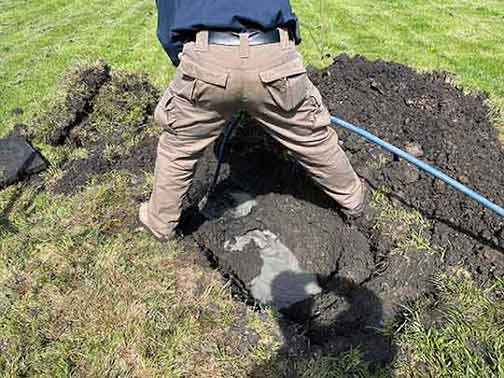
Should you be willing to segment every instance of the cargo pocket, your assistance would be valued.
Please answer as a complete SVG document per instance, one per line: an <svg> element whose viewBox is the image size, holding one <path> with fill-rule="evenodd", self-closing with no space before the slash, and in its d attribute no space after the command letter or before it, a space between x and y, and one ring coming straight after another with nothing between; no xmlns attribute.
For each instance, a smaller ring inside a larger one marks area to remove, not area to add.
<svg viewBox="0 0 504 378"><path fill-rule="evenodd" d="M175 95L170 85L165 92L156 107L154 115L155 120L161 127L167 131L174 133L173 126L176 120L174 104L174 97Z"/></svg>
<svg viewBox="0 0 504 378"><path fill-rule="evenodd" d="M297 59L273 68L269 70L258 73L261 81L267 89L276 104L282 109L287 112L292 111L300 106L307 97L307 93L309 81L305 68L301 60Z"/></svg>
<svg viewBox="0 0 504 378"><path fill-rule="evenodd" d="M197 106L205 108L212 108L215 103L221 101L224 95L228 80L229 74L214 68L211 69L200 65L191 60L186 60L181 62L181 71L185 80L193 80L194 84L191 94L191 101Z"/></svg>
<svg viewBox="0 0 504 378"><path fill-rule="evenodd" d="M176 71L175 76L173 80L170 85L170 89L173 96L177 96L179 98L188 102L193 102L193 95L195 84L195 79L189 76L184 73L180 65Z"/></svg>

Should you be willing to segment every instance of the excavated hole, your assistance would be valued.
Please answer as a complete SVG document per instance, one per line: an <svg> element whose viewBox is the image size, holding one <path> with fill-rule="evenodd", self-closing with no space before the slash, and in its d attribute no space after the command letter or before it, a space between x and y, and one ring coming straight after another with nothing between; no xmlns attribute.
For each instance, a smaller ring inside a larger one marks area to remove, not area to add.
<svg viewBox="0 0 504 378"><path fill-rule="evenodd" d="M373 227L358 230L345 225L334 205L307 177L286 151L267 136L256 123L250 122L236 132L228 148L227 158L214 198L207 205L214 216L193 222L198 217L190 210L186 211L182 228L217 258L220 270L239 281L239 287L249 299L261 299L283 308L286 297L307 298L280 310L290 319L302 324L307 343L335 352L344 351L360 345L369 361L382 364L394 355L394 346L379 331L400 312L400 306L430 293L429 277L461 262L479 285L485 285L504 272L502 222L496 215L417 169L355 136L343 131L339 133L343 145L356 169L376 190L373 202L378 213L377 224ZM468 95L448 84L444 73L420 74L403 65L383 62L371 62L362 57L350 58L343 55L325 70L311 72L311 78L319 88L330 111L405 149L476 189L497 203L502 199L504 155L488 118L484 95ZM216 165L215 153L209 148L200 164L188 200L188 204L197 204L204 195ZM270 276L264 274L264 267L271 264L263 245L268 235L281 241L296 258L299 266L288 264L289 258L280 258L278 262L285 270L270 267ZM237 219L233 214L237 203L229 200L229 193L240 191L254 198L256 205L248 216ZM314 273L323 291L315 295L309 295ZM257 292L257 282L263 278L271 292ZM242 248L225 248L240 243ZM271 271L276 272L276 279L271 280Z"/></svg>
<svg viewBox="0 0 504 378"><path fill-rule="evenodd" d="M395 348L380 331L386 322L394 319L402 305L430 293L429 277L461 262L479 285L486 285L504 273L504 225L502 219L433 178L358 137L341 130L340 139L354 167L375 188L374 203L378 215L376 225L360 229L346 226L335 205L311 181L289 154L252 121L237 130L227 148L226 159L215 193L202 213L197 210L216 169L215 145L206 150L198 166L193 185L186 200L180 230L208 256L213 266L234 282L236 297L253 304L260 300L277 305L287 318L302 325L302 333L295 339L309 349L309 345L333 352L345 351L360 346L366 360L379 364L391 361ZM502 203L504 182L504 154L491 124L483 94L468 95L449 84L444 73L420 74L403 65L342 55L327 69L310 72L310 77L320 90L331 112L412 153L479 191L495 202ZM86 148L87 157L62 162L63 176L53 190L66 193L76 192L92 177L112 170L126 169L139 177L153 171L157 133L149 117L160 95L145 78L128 74L115 74L102 86L87 108L93 111L69 133L65 146ZM289 326L281 326L285 334L292 333Z"/></svg>

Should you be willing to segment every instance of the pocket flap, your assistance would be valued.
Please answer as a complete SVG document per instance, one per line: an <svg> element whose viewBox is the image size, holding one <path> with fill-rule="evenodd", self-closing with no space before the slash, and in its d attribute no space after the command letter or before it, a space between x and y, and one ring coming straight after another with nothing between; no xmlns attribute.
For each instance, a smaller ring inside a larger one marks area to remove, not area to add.
<svg viewBox="0 0 504 378"><path fill-rule="evenodd" d="M294 60L260 73L259 74L262 82L267 84L280 79L283 78L300 74L306 73L306 69L303 64L300 60Z"/></svg>
<svg viewBox="0 0 504 378"><path fill-rule="evenodd" d="M173 102L174 96L171 87L168 87L157 105L154 114L155 121L165 129L169 129L173 125L176 120L174 114L174 106Z"/></svg>
<svg viewBox="0 0 504 378"><path fill-rule="evenodd" d="M182 72L186 75L203 81L212 84L225 88L227 83L228 73L220 72L214 72L200 66L195 63L186 61L182 61L181 66Z"/></svg>
<svg viewBox="0 0 504 378"><path fill-rule="evenodd" d="M168 109L170 106L172 102L174 95L171 87L168 87L164 93L160 101L162 107L166 109Z"/></svg>

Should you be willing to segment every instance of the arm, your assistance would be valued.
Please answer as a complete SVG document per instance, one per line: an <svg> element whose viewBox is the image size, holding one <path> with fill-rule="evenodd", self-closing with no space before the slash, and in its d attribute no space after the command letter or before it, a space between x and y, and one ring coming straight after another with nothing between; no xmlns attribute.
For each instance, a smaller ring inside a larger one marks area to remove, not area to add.
<svg viewBox="0 0 504 378"><path fill-rule="evenodd" d="M291 33L296 45L299 45L302 41L300 30L300 22L296 14L294 12L293 14L295 18L295 19L293 27L290 29Z"/></svg>
<svg viewBox="0 0 504 378"><path fill-rule="evenodd" d="M180 62L177 55L182 51L183 44L180 40L176 41L175 35L172 30L175 12L175 6L174 1L166 0L156 0L158 15L157 36L162 46L174 65L178 66Z"/></svg>

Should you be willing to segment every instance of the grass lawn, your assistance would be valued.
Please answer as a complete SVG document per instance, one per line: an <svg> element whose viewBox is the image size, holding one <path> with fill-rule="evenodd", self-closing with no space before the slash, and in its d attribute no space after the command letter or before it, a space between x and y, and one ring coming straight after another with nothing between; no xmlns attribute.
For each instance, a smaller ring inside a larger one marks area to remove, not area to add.
<svg viewBox="0 0 504 378"><path fill-rule="evenodd" d="M382 1L364 0L357 2L338 0L295 0L291 2L302 21L304 41L301 48L307 62L320 66L330 61L321 57L326 54L336 55L342 52L361 54L373 59L391 60L427 70L442 69L453 73L460 84L469 89L480 89L487 93L496 107L504 110L504 4L499 0L461 1L446 1L398 0ZM41 1L19 0L0 0L0 135L15 123L30 120L34 114L41 112L56 92L58 79L69 65L81 61L90 61L103 58L115 68L147 71L158 86L166 86L173 72L155 36L155 10L153 1L113 0L105 4L99 0L45 0ZM15 114L16 107L24 110L23 115Z"/></svg>
<svg viewBox="0 0 504 378"><path fill-rule="evenodd" d="M217 273L190 262L189 254L174 242L165 247L131 227L136 211L131 198L150 192L150 173L140 185L133 183L126 172L115 172L90 183L85 190L73 196L57 195L38 190L37 184L13 186L0 192L0 377L240 377L255 366L262 365L270 377L280 376L283 361L275 361L279 329L273 311L257 312L233 300L228 286ZM307 63L322 66L331 60L325 54L336 55L343 52L408 64L420 70L442 69L453 73L456 82L469 90L482 90L490 97L497 127L504 127L504 3L500 0L455 0L322 1L292 0L293 5L302 22L303 42L301 49ZM115 69L145 71L160 88L168 84L173 71L155 36L155 9L153 0L0 0L0 136L6 133L17 123L29 123L61 95L60 82L64 72L77 63L105 60ZM410 308L404 321L390 326L390 336L398 347L397 360L383 371L370 373L356 351L343 356L322 355L294 362L304 377L504 377L503 279L484 289L477 288L461 267L449 272L433 279L438 297L421 301ZM237 324L259 340L246 347L233 330ZM42 176L47 184L60 172L53 168ZM431 308L439 308L438 322L425 317Z"/></svg>

